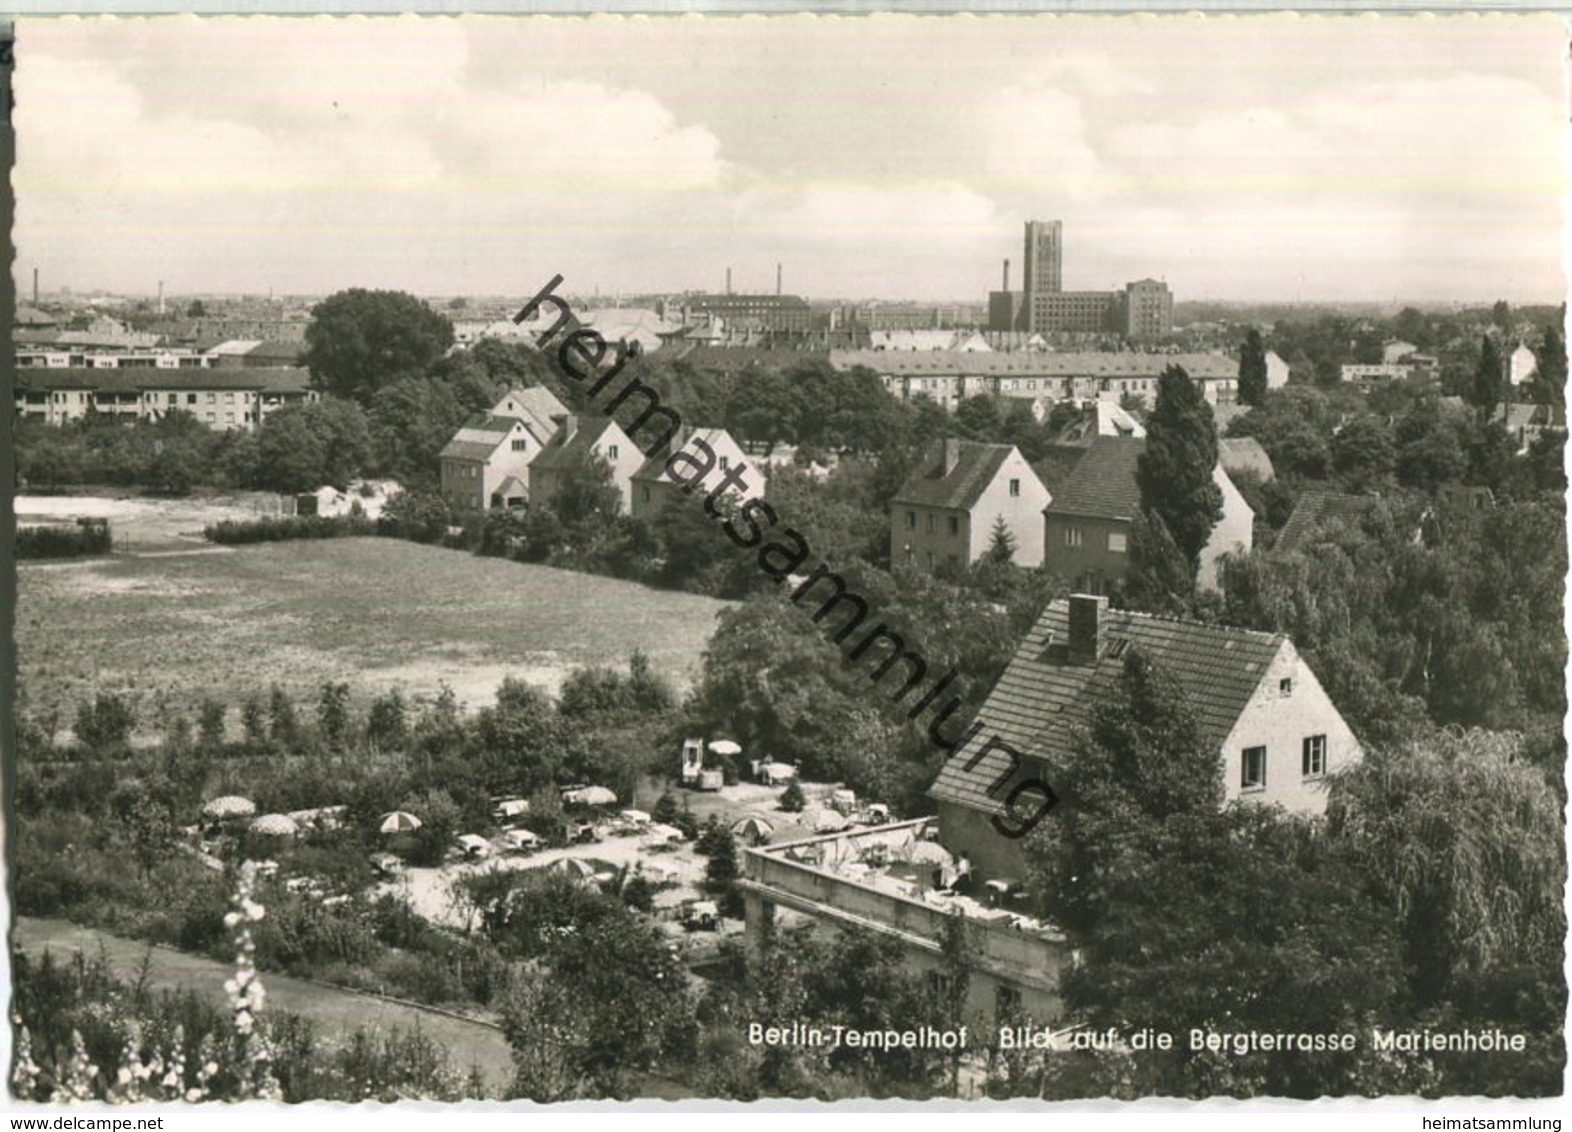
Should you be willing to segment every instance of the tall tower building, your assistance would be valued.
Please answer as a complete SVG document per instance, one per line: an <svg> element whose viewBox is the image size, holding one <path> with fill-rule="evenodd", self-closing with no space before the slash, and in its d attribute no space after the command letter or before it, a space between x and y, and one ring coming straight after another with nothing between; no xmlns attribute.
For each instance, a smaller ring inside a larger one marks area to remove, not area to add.
<svg viewBox="0 0 1572 1132"><path fill-rule="evenodd" d="M1055 293L1062 291L1062 221L1028 221L1025 225L1025 259L1024 264L1025 280L1024 287L1027 295Z"/></svg>
<svg viewBox="0 0 1572 1132"><path fill-rule="evenodd" d="M1036 332L1046 328L1043 297L1060 293L1062 289L1062 221L1032 221L1025 223L1024 291L1022 304L1027 330Z"/></svg>

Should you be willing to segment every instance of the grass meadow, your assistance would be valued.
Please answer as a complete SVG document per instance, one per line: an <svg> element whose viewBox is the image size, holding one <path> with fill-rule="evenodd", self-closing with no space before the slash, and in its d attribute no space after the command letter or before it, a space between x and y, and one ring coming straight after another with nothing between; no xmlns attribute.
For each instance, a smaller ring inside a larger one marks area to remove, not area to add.
<svg viewBox="0 0 1572 1132"><path fill-rule="evenodd" d="M67 726L77 703L105 690L134 696L145 729L157 704L190 711L206 696L231 705L230 727L237 727L236 705L276 683L302 701L312 702L324 681L346 681L357 704L397 686L411 700L430 698L446 683L471 709L489 702L500 679L511 674L554 690L569 669L592 663L622 664L635 648L649 655L656 669L684 688L698 675L700 657L725 602L603 578L389 539L359 538L221 548L174 556L113 558L19 566L16 635L22 707L39 713L58 708Z"/></svg>

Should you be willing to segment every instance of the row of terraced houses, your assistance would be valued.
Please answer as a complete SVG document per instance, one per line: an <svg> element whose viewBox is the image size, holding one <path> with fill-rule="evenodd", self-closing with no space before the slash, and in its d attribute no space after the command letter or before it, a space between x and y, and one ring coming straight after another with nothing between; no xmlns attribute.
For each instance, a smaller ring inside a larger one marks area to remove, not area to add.
<svg viewBox="0 0 1572 1132"><path fill-rule="evenodd" d="M615 420L607 416L570 413L550 391L539 386L509 390L490 411L468 419L440 453L440 492L456 511L511 509L553 500L574 472L594 462L604 463L620 499L622 513L640 519L652 518L683 488L668 475L666 454L647 457ZM714 464L697 482L707 488L745 460L743 449L725 429L684 427L674 439L672 450L703 454L703 464ZM732 493L738 501L763 494L762 477Z"/></svg>

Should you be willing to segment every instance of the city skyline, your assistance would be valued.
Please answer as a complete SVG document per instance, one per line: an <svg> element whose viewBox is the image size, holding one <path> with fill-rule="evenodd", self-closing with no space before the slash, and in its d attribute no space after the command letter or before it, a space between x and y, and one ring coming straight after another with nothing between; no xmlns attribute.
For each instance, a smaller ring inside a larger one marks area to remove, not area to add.
<svg viewBox="0 0 1572 1132"><path fill-rule="evenodd" d="M575 294L718 290L729 266L738 292L773 293L778 262L789 294L984 302L1027 219L1061 219L1073 246L1063 288L1094 291L1153 276L1187 300L1556 303L1566 292L1561 245L1565 188L1563 33L1555 18L1273 19L708 20L19 21L17 53L16 275L21 296L38 266L48 289L197 292L326 294L346 286L391 287L426 294L506 294L560 271Z"/></svg>

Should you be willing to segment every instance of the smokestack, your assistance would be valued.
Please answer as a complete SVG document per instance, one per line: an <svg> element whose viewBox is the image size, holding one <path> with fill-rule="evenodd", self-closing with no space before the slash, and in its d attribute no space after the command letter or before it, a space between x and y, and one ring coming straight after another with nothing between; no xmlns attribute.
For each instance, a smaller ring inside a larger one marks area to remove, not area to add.
<svg viewBox="0 0 1572 1132"><path fill-rule="evenodd" d="M1106 597L1083 594L1072 594L1069 598L1069 633L1068 650L1072 660L1079 663L1094 663L1100 654L1101 634L1101 614L1108 604Z"/></svg>
<svg viewBox="0 0 1572 1132"><path fill-rule="evenodd" d="M160 280L158 284L158 313L161 317L164 313L164 281Z"/></svg>
<svg viewBox="0 0 1572 1132"><path fill-rule="evenodd" d="M779 297L782 293L782 264L777 262L777 273L776 296Z"/></svg>
<svg viewBox="0 0 1572 1132"><path fill-rule="evenodd" d="M732 270L729 266L726 273L726 294L730 296L733 292L732 279Z"/></svg>
<svg viewBox="0 0 1572 1132"><path fill-rule="evenodd" d="M33 278L32 297L33 305L36 307L39 301L39 270L36 266L33 270Z"/></svg>
<svg viewBox="0 0 1572 1132"><path fill-rule="evenodd" d="M1006 257L1003 262L1002 290L1008 294L1010 287L1010 260Z"/></svg>

